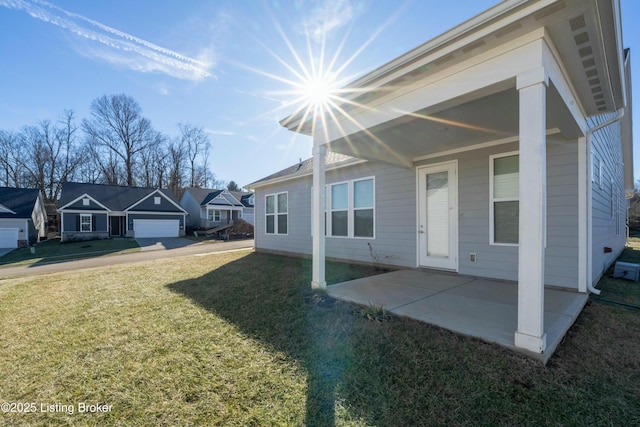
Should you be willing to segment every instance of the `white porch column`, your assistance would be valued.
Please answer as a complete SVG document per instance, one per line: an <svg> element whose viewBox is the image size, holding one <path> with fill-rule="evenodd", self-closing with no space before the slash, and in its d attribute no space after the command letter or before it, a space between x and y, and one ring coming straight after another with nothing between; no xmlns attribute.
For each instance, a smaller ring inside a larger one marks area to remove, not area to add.
<svg viewBox="0 0 640 427"><path fill-rule="evenodd" d="M326 145L320 144L317 140L318 136L314 136L313 157L313 185L312 204L313 208L312 223L312 280L311 285L313 289L326 289L325 270L325 227L324 223L325 189L325 163Z"/></svg>
<svg viewBox="0 0 640 427"><path fill-rule="evenodd" d="M515 334L515 346L541 354L546 348L546 335L544 331L544 271L546 220L546 91L549 79L543 66L521 74L517 78L517 87L519 95L519 242L518 281L518 315L517 330Z"/></svg>

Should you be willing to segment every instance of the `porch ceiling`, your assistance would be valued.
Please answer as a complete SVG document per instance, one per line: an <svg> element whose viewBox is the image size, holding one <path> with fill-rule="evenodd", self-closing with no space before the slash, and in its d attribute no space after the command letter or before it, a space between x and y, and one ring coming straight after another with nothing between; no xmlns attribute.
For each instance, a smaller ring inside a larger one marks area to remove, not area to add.
<svg viewBox="0 0 640 427"><path fill-rule="evenodd" d="M527 37L538 33L549 46L551 54L558 63L557 74L570 83L559 89L576 115L589 116L615 111L625 105L622 48L618 2L610 0L555 0L535 1L505 0L487 11L364 76L347 86L354 93L331 114L333 120L337 119L350 138L337 139L335 133L329 136L334 151L357 156L358 141L367 139L362 133L354 134L352 124L373 111L388 98L400 99L406 91L415 89L420 82L439 82L432 85L432 92L440 92L450 83L444 83L446 76L474 65L474 60L486 54L486 59L495 58L494 52L511 53L516 44L523 46L532 41ZM516 134L513 120L504 123L496 118L489 118L478 126L486 129L480 132L457 126L448 126L443 122L420 123L415 117L408 116L388 123L368 123L373 135L379 137L383 147L381 158L405 154L398 162L407 164L407 158L421 152L427 135L433 152L438 151L438 146L452 148L467 141L481 142ZM464 102L458 102L458 108L446 109L442 106L415 112L447 120L452 117L455 122L476 125L475 117L481 118L496 110L496 116L512 117L517 100L512 90L511 93L490 95L483 101L471 102L467 96ZM281 121L282 125L294 131L312 135L312 118L301 111ZM501 62L491 75L517 68L515 63L531 59L535 52L527 52L529 56L516 58L514 62ZM397 154L383 145L400 138L404 141ZM472 77L467 76L457 84L463 88ZM549 120L549 127L559 127L568 136L567 130ZM398 124L403 124L413 122L410 127L398 128ZM491 103L492 99L503 101L502 105ZM548 104L548 111L553 111L554 104Z"/></svg>
<svg viewBox="0 0 640 427"><path fill-rule="evenodd" d="M441 105L407 114L369 129L328 142L329 150L356 157L411 166L413 161L420 157L503 139L517 137L519 130L519 99L517 90L513 86L481 97L470 95L465 98L448 102L446 106ZM580 131L554 85L550 84L547 94L547 129L558 129L568 138L578 137Z"/></svg>

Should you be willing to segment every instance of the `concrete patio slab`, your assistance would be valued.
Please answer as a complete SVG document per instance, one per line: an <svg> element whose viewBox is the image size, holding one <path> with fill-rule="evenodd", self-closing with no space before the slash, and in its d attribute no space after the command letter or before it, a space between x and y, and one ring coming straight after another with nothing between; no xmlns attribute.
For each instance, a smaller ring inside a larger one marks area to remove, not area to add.
<svg viewBox="0 0 640 427"><path fill-rule="evenodd" d="M547 348L544 354L532 353L515 347L514 338L517 327L517 312L518 288L516 283L476 278L436 272L412 270L402 270L328 286L329 295L339 299L365 305L382 305L391 313L412 318L466 335L471 336L527 354L546 363L557 347L566 333L581 311L588 298L586 294L549 288L545 289L545 304L544 329L547 336Z"/></svg>

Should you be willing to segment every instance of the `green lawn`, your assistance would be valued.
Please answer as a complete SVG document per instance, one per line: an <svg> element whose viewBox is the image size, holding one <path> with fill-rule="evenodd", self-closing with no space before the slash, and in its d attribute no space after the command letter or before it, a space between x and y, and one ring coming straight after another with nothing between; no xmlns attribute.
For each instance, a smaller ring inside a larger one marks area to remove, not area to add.
<svg viewBox="0 0 640 427"><path fill-rule="evenodd" d="M54 413L0 414L0 425L252 426L313 425L519 425L636 425L640 424L640 311L591 301L547 367L516 353L405 318L389 317L379 322L370 310L334 300L310 289L310 261L249 252L238 252L108 267L65 274L0 281L0 401L71 405L83 402L111 405L110 413ZM368 268L330 262L327 268L328 281L332 283L376 273Z"/></svg>
<svg viewBox="0 0 640 427"><path fill-rule="evenodd" d="M130 238L96 240L77 242L69 242L61 243L59 238L55 238L35 244L35 253L31 253L30 248L22 248L14 250L4 256L0 257L0 267L32 264L46 262L54 262L72 259L100 256L117 253L123 253L139 251L139 247L135 240Z"/></svg>

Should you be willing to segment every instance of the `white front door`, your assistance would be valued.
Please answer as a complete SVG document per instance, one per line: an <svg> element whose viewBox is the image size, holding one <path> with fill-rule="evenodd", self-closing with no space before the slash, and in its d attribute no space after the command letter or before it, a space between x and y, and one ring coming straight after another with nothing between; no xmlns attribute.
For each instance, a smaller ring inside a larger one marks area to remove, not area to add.
<svg viewBox="0 0 640 427"><path fill-rule="evenodd" d="M420 266L458 271L458 222L457 161L417 168L418 182L418 253Z"/></svg>

